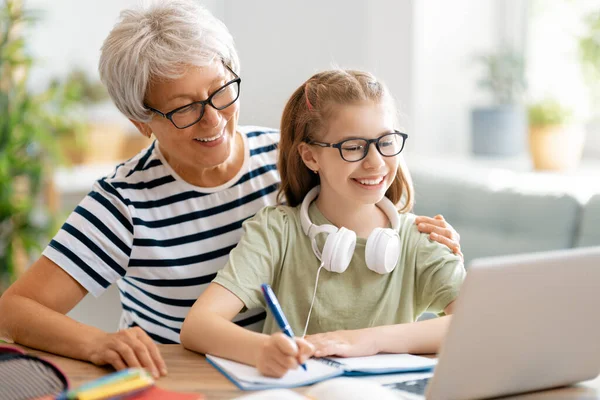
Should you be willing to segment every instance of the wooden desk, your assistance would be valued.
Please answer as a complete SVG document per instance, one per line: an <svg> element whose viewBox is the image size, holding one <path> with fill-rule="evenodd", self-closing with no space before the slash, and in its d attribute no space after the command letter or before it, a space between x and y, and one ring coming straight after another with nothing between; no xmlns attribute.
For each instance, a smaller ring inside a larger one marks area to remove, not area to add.
<svg viewBox="0 0 600 400"><path fill-rule="evenodd" d="M238 389L220 373L209 364L203 356L186 350L181 345L158 345L168 367L168 376L158 379L157 385L163 388L178 391L204 394L207 400L217 400L232 399L249 392L243 392ZM27 352L41 356L55 363L62 368L70 379L72 387L76 387L83 383L107 374L114 370L107 368L101 368L89 363L62 357L31 349L23 348ZM509 398L527 400L548 400L552 399L561 400L581 400L600 399L600 378L598 378L569 387L544 391ZM297 388L297 392L303 392L306 388Z"/></svg>

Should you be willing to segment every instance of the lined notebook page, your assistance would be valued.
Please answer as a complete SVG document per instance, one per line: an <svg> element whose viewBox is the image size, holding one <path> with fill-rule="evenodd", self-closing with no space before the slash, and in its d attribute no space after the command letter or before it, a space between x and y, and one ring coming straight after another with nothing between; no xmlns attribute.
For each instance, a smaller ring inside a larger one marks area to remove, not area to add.
<svg viewBox="0 0 600 400"><path fill-rule="evenodd" d="M340 375L344 372L338 368L310 359L306 361L307 372L300 367L295 370L290 370L281 378L273 378L264 376L254 367L233 361L210 355L205 355L209 360L217 365L234 379L241 382L253 384L264 384L276 386L292 386L301 385L307 382L314 382Z"/></svg>

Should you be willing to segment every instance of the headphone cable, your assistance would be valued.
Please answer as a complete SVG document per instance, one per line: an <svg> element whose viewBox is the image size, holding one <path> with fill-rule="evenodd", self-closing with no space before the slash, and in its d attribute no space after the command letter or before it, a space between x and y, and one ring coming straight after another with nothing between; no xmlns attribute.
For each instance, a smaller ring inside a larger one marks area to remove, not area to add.
<svg viewBox="0 0 600 400"><path fill-rule="evenodd" d="M303 339L306 335L307 330L311 314L314 303L315 298L317 289L319 276L320 272L324 265L323 261L321 264L317 272L317 273L313 295L306 322L302 337Z"/></svg>

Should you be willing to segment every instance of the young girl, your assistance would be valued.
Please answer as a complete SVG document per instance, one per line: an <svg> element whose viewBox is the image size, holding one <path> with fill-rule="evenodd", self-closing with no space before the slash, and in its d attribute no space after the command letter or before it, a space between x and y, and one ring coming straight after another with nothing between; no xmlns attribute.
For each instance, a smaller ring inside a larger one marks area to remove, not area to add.
<svg viewBox="0 0 600 400"><path fill-rule="evenodd" d="M414 322L425 311L450 314L465 274L461 257L417 230L412 213L413 191L409 174L401 155L407 135L397 130L395 105L387 89L370 74L356 71L332 70L314 75L292 95L283 112L278 166L281 176L280 194L285 196L288 206L268 207L244 223L244 236L230 255L228 263L194 305L182 326L181 341L186 348L227 358L255 366L265 375L280 377L312 356L364 356L379 353L437 353L450 317ZM263 283L271 284L294 333L310 335L292 340L282 334L272 316L268 315L262 334L248 331L230 322L242 309L267 308L260 288Z"/></svg>

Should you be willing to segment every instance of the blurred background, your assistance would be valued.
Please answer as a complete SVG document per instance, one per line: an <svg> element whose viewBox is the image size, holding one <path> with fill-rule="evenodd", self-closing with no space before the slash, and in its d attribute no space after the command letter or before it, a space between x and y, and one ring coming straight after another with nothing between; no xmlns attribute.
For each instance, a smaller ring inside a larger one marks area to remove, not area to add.
<svg viewBox="0 0 600 400"><path fill-rule="evenodd" d="M278 127L282 109L291 92L315 72L335 66L369 70L387 84L398 103L402 126L410 136L404 153L415 182L416 212L432 216L441 213L461 234L466 263L476 257L600 244L600 0L425 0L311 0L284 2L275 0L207 0L201 2L228 26L237 44L242 66L241 124ZM121 9L138 4L136 0L0 0L0 273L3 281L0 291L28 266L96 179L110 172L118 162L130 158L150 143L113 107L99 81L97 68L102 42L116 21ZM19 10L35 10L35 22L19 20Z"/></svg>
<svg viewBox="0 0 600 400"><path fill-rule="evenodd" d="M203 2L232 32L240 54L244 82L242 123L277 126L283 105L293 90L313 73L335 65L369 70L386 82L397 99L411 137L411 149L423 154L469 155L471 150L470 113L473 108L500 102L556 100L586 122L591 116L592 88L586 82L581 41L593 37L597 47L599 0L507 0L455 1L429 0L420 2L385 0L370 1L314 0L287 2L271 0L215 0ZM73 0L22 0L27 8L41 10L40 20L24 39L36 61L36 67L31 70L30 88L41 88L54 78L64 79L75 70L82 70L93 82L98 79L97 68L100 46L116 20L121 9L138 4L138 0L77 1ZM597 139L588 152L600 156L600 146ZM596 47L595 60L595 69L600 69ZM513 98L497 98L507 93Z"/></svg>

